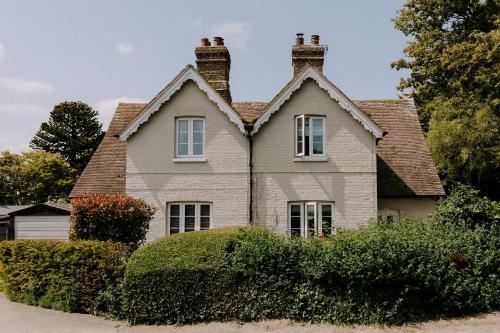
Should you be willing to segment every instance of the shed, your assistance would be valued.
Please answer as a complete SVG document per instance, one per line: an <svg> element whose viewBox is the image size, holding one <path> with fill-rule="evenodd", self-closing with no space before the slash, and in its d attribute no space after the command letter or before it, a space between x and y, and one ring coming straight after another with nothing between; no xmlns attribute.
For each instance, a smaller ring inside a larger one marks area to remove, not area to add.
<svg viewBox="0 0 500 333"><path fill-rule="evenodd" d="M69 238L69 228L70 206L67 204L41 203L39 204L24 206L0 206L0 240L11 239L58 239L65 240Z"/></svg>

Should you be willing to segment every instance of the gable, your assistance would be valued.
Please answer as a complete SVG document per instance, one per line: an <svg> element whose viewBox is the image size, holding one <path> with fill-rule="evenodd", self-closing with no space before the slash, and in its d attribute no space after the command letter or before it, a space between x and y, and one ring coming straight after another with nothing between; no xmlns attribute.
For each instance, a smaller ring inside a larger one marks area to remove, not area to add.
<svg viewBox="0 0 500 333"><path fill-rule="evenodd" d="M173 95L169 101L161 106L159 111L153 114L148 122L143 124L141 128L126 141L126 174L135 174L184 173L190 171L197 173L225 172L229 169L245 172L247 170L248 140L218 107L207 99L206 95L193 81L187 81L182 89ZM200 118L204 120L204 150L203 163L183 163L177 158L176 145L176 121L180 118ZM127 189L130 182L127 178Z"/></svg>
<svg viewBox="0 0 500 333"><path fill-rule="evenodd" d="M246 133L244 124L239 115L210 85L206 80L201 77L191 65L188 65L154 98L148 104L144 109L119 135L120 140L126 140L138 130L140 126L147 122L153 114L159 110L163 104L170 100L173 95L182 88L187 81L193 81L207 96L209 100L216 104L220 111L227 115L230 121L236 125L244 135Z"/></svg>
<svg viewBox="0 0 500 333"><path fill-rule="evenodd" d="M340 107L350 114L354 119L361 123L364 128L371 133L378 139L383 138L383 130L367 116L343 93L332 83L321 74L311 67L308 67L288 83L268 105L260 117L256 121L251 134L257 133L261 126L268 122L271 116L280 109L283 104L303 85L306 80L310 79L315 81L317 85L326 91L332 99L336 101Z"/></svg>

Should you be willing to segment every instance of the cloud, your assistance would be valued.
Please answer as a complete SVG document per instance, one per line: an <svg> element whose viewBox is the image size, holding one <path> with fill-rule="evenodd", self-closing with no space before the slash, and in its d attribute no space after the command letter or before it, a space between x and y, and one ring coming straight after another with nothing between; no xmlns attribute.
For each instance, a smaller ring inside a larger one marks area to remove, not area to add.
<svg viewBox="0 0 500 333"><path fill-rule="evenodd" d="M125 56L131 54L134 50L134 44L130 42L126 41L122 41L120 42L116 42L116 43L115 47L118 53Z"/></svg>
<svg viewBox="0 0 500 333"><path fill-rule="evenodd" d="M52 83L48 82L33 81L17 78L12 77L10 78L0 78L0 88L6 89L15 92L24 94L43 93L49 93L53 91L53 87Z"/></svg>
<svg viewBox="0 0 500 333"><path fill-rule="evenodd" d="M5 49L4 44L0 41L0 63L5 57L6 52Z"/></svg>
<svg viewBox="0 0 500 333"><path fill-rule="evenodd" d="M213 27L213 32L215 36L220 36L224 38L230 45L240 49L246 49L250 38L252 28L252 24L248 23L238 22L231 23L222 23L217 25Z"/></svg>
<svg viewBox="0 0 500 333"><path fill-rule="evenodd" d="M140 103L147 103L147 101L143 99L137 98L130 98L126 96L122 96L124 97L110 98L101 100L96 103L94 107L99 113L99 118L103 125L103 129L106 130L113 116L117 106L119 102Z"/></svg>
<svg viewBox="0 0 500 333"><path fill-rule="evenodd" d="M28 114L41 113L46 111L46 109L41 106L37 104L4 104L0 103L0 116L7 115L5 114L14 115L24 115Z"/></svg>

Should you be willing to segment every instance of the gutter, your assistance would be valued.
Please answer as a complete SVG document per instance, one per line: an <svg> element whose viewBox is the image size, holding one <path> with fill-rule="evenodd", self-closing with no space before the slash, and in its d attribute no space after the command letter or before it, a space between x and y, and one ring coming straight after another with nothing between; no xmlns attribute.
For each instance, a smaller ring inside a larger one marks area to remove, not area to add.
<svg viewBox="0 0 500 333"><path fill-rule="evenodd" d="M254 122L250 123L245 123L244 127L245 129L246 135L249 141L249 197L249 205L248 209L249 213L249 224L253 226L253 196L254 198L253 191L254 187L253 176L253 138L251 134L254 127Z"/></svg>

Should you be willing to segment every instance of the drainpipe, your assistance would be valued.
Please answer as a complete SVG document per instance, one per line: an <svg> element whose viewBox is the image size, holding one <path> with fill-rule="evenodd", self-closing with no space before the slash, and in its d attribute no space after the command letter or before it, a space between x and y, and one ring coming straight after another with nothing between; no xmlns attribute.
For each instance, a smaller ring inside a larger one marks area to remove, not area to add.
<svg viewBox="0 0 500 333"><path fill-rule="evenodd" d="M246 135L248 139L249 143L249 199L249 205L248 209L249 213L249 224L253 226L253 186L254 188L253 179L253 139L251 135L251 131L253 130L253 123L246 123L245 126Z"/></svg>

